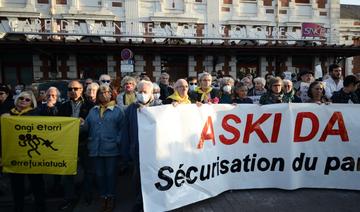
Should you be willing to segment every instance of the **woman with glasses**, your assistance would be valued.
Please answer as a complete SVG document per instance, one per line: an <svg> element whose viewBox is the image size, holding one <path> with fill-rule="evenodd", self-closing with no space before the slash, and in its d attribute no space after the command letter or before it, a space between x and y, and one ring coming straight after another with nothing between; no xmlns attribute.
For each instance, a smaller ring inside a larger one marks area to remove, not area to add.
<svg viewBox="0 0 360 212"><path fill-rule="evenodd" d="M35 211L45 211L45 193L43 177L41 174L10 174L11 186L13 195L14 205L14 211L19 212L23 211L24 207L25 185L25 176L27 176L30 182L31 186L31 190L34 196L35 202ZM10 115L17 116L30 116L39 115L36 109L37 105L37 101L32 91L23 91L16 97L15 102L15 107L10 110Z"/></svg>
<svg viewBox="0 0 360 212"><path fill-rule="evenodd" d="M174 93L166 98L163 102L163 104L172 104L175 106L179 104L191 104L191 102L189 99L188 93L189 87L187 81L183 79L179 79L175 84L174 88Z"/></svg>
<svg viewBox="0 0 360 212"><path fill-rule="evenodd" d="M279 77L276 77L269 79L268 87L268 91L264 94L261 97L259 103L262 105L270 104L285 103L286 101L282 90L283 86L283 82L281 78Z"/></svg>
<svg viewBox="0 0 360 212"><path fill-rule="evenodd" d="M205 72L199 75L199 81L200 85L194 91L190 93L190 97L192 101L192 102L197 103L219 103L219 91L211 86L212 84L212 78L211 74Z"/></svg>
<svg viewBox="0 0 360 212"><path fill-rule="evenodd" d="M283 91L284 89L284 96L285 102L290 103L290 102L295 103L300 103L302 102L300 98L296 95L296 91L293 86L293 82L291 80L285 79L283 81L284 86Z"/></svg>
<svg viewBox="0 0 360 212"><path fill-rule="evenodd" d="M98 189L101 199L101 211L107 211L111 212L115 208L115 203L117 175L117 171L118 160L121 153L122 137L125 125L125 117L123 108L117 106L112 95L112 90L108 85L104 84L99 87L97 94L97 105L93 108L90 111L84 122L83 129L89 131L88 145L89 157L91 157L94 164L96 179L97 177Z"/></svg>

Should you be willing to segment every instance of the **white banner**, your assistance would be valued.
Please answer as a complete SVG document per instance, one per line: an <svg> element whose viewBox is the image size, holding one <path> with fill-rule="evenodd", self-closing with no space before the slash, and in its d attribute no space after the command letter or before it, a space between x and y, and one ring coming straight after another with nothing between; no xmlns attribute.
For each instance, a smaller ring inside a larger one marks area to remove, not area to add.
<svg viewBox="0 0 360 212"><path fill-rule="evenodd" d="M356 105L333 104L329 105L305 104L280 104L261 106L248 104L236 105L205 105L198 107L194 105L162 106L145 109L138 112L141 178L144 206L145 211L165 211L170 210L205 199L215 196L227 190L261 188L297 189L306 187L317 188L331 188L360 190L360 114L360 107Z"/></svg>

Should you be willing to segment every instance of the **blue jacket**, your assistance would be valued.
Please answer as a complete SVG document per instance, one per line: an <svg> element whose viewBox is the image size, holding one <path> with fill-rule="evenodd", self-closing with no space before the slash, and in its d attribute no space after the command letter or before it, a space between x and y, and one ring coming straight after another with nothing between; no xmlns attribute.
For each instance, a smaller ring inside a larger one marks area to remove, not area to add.
<svg viewBox="0 0 360 212"><path fill-rule="evenodd" d="M89 155L90 157L103 156L119 156L121 153L122 137L123 139L124 130L126 130L125 122L126 122L124 111L123 109L117 106L112 106L107 108L104 113L102 118L100 118L100 107L95 105L90 111L86 119L84 124L84 128L89 131L88 145Z"/></svg>

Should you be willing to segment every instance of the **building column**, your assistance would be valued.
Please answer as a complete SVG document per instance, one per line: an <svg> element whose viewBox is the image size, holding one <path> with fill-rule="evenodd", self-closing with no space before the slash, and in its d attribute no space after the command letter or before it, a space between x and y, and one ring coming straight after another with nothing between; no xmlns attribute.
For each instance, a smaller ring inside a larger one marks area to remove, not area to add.
<svg viewBox="0 0 360 212"><path fill-rule="evenodd" d="M42 69L44 62L45 61L41 60L39 55L34 54L33 57L33 80L35 81L39 80L43 78L43 74L44 74Z"/></svg>
<svg viewBox="0 0 360 212"><path fill-rule="evenodd" d="M345 71L344 69L345 73L345 76L353 74L353 70L354 66L353 65L353 57L348 57L350 58L346 58L345 63Z"/></svg>
<svg viewBox="0 0 360 212"><path fill-rule="evenodd" d="M135 55L134 58L135 62L134 67L134 72L139 73L140 73L144 72L145 62L145 61L142 55Z"/></svg>
<svg viewBox="0 0 360 212"><path fill-rule="evenodd" d="M205 71L210 73L212 72L214 67L213 68L213 64L214 56L205 56L204 63L203 62L204 69Z"/></svg>
<svg viewBox="0 0 360 212"><path fill-rule="evenodd" d="M153 65L155 69L154 70L153 77L156 82L158 82L160 78L161 72L161 56L159 55L155 55L155 59L153 61Z"/></svg>
<svg viewBox="0 0 360 212"><path fill-rule="evenodd" d="M236 73L236 69L237 61L236 56L231 56L231 59L229 63L230 68L229 75L233 77L235 79L237 78Z"/></svg>
<svg viewBox="0 0 360 212"><path fill-rule="evenodd" d="M260 67L259 74L261 74L257 77L264 77L266 75L267 71L266 72L267 68L267 64L268 64L266 57L260 57L260 64L259 69Z"/></svg>
<svg viewBox="0 0 360 212"><path fill-rule="evenodd" d="M61 73L61 79L67 79L69 77L70 79L74 79L78 78L75 71L75 73L70 73L69 71L69 67L67 63L69 58L67 55L62 55L58 57L59 61L60 64L58 68L60 73Z"/></svg>
<svg viewBox="0 0 360 212"><path fill-rule="evenodd" d="M196 62L194 56L190 55L189 57L188 55L188 76L195 77L197 76L197 72L195 70Z"/></svg>
<svg viewBox="0 0 360 212"><path fill-rule="evenodd" d="M67 65L67 71L69 72L61 72L60 68L59 71L61 74L61 78L63 79L70 78L68 79L73 79L80 78L79 73L76 72L78 72L77 67L76 55L69 55L66 63ZM67 74L67 76L65 75Z"/></svg>
<svg viewBox="0 0 360 212"><path fill-rule="evenodd" d="M25 8L29 10L34 11L35 9L35 0L27 0Z"/></svg>

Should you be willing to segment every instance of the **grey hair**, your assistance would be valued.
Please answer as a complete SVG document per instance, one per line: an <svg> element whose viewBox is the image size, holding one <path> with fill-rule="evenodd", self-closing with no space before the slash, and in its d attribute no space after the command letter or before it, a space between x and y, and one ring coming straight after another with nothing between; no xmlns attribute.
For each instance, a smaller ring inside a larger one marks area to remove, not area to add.
<svg viewBox="0 0 360 212"><path fill-rule="evenodd" d="M57 88L53 86L49 87L46 91L46 96L48 96L51 90L55 90L57 95L57 100L55 101L60 102L61 100L61 94L58 88Z"/></svg>
<svg viewBox="0 0 360 212"><path fill-rule="evenodd" d="M149 86L152 93L153 93L153 83L149 81L143 80L141 80L137 85L137 90L140 90L144 85L148 85Z"/></svg>
<svg viewBox="0 0 360 212"><path fill-rule="evenodd" d="M90 84L86 87L86 93L90 91L91 89L95 88L97 91L99 88L99 84L95 82L94 82Z"/></svg>
<svg viewBox="0 0 360 212"><path fill-rule="evenodd" d="M201 82L201 81L204 77L209 76L211 79L212 81L212 77L211 74L207 72L204 72L198 75L200 76L198 78L200 82Z"/></svg>
<svg viewBox="0 0 360 212"><path fill-rule="evenodd" d="M293 85L293 82L291 80L285 79L283 81L284 85L285 83L289 83L289 84Z"/></svg>
<svg viewBox="0 0 360 212"><path fill-rule="evenodd" d="M131 82L135 85L133 86L136 86L136 79L130 76L126 76L122 79L121 84L121 86L124 87L125 83L130 82Z"/></svg>
<svg viewBox="0 0 360 212"><path fill-rule="evenodd" d="M106 74L102 74L99 78L99 82L100 81L106 76L107 76L111 79L110 75Z"/></svg>
<svg viewBox="0 0 360 212"><path fill-rule="evenodd" d="M153 82L152 85L153 83L153 90L158 89L160 89L159 85L157 83Z"/></svg>
<svg viewBox="0 0 360 212"><path fill-rule="evenodd" d="M220 87L223 87L225 84L230 83L231 86L234 86L234 79L230 77L223 77L220 82Z"/></svg>
<svg viewBox="0 0 360 212"><path fill-rule="evenodd" d="M255 84L255 82L257 82L261 83L264 87L266 83L266 82L265 78L261 77L257 77L253 80Z"/></svg>

